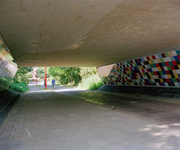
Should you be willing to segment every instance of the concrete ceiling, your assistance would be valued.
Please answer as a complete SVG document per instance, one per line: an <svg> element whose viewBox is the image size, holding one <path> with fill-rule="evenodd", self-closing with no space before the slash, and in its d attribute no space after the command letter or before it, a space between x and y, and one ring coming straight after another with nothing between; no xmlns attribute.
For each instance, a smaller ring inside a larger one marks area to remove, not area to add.
<svg viewBox="0 0 180 150"><path fill-rule="evenodd" d="M171 50L180 49L180 0L108 0L0 0L0 33L8 46L14 58L20 67L27 66L61 66L65 67L68 66L72 67L79 66L87 67L94 66L100 66L148 55Z"/></svg>

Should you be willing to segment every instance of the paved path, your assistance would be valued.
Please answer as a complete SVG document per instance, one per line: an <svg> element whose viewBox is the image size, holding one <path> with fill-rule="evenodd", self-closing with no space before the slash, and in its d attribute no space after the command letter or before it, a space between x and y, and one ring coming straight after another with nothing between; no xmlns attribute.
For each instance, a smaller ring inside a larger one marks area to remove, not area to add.
<svg viewBox="0 0 180 150"><path fill-rule="evenodd" d="M56 87L55 92L46 90L36 87L31 87L30 92L22 94L10 119L3 133L0 138L0 149L6 150L149 150L153 149L158 150L180 150L180 123L179 119L180 115L180 103L178 102L171 103L167 102L153 101L123 97L118 95L113 95L105 93L81 91L70 91L70 89L62 87Z"/></svg>

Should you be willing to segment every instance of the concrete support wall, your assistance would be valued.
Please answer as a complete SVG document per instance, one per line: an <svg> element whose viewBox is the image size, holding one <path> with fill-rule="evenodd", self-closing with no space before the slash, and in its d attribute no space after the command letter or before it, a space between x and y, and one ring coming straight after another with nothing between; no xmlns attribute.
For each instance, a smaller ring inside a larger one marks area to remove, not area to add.
<svg viewBox="0 0 180 150"><path fill-rule="evenodd" d="M1 36L0 37L0 135L3 130L3 124L5 121L9 113L17 100L20 94L19 94L8 89L9 86L13 78L16 73L18 68L17 69L17 64L13 62L13 59L8 48L5 44Z"/></svg>
<svg viewBox="0 0 180 150"><path fill-rule="evenodd" d="M116 85L137 86L146 86L173 87L180 87L180 50L175 50L177 51L172 51L159 54L157 54L145 57L134 59L106 66L98 67L98 71L105 85L113 85L118 86Z"/></svg>
<svg viewBox="0 0 180 150"><path fill-rule="evenodd" d="M18 68L17 69L17 64L13 62L13 59L8 48L5 44L1 36L0 37L0 91L7 89L11 82L13 78L16 73Z"/></svg>

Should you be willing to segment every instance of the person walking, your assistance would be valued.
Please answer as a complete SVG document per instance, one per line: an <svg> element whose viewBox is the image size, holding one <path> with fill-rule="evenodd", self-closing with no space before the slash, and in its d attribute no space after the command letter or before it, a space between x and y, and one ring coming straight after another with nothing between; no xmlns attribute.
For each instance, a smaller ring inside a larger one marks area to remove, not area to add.
<svg viewBox="0 0 180 150"><path fill-rule="evenodd" d="M55 89L55 79L53 77L52 82L52 89Z"/></svg>

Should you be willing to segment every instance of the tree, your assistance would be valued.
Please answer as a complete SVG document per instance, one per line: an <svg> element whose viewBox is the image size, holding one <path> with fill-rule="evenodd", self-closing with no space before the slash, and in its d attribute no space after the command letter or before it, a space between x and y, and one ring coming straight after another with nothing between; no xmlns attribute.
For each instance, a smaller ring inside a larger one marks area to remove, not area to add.
<svg viewBox="0 0 180 150"><path fill-rule="evenodd" d="M29 72L33 71L33 68L31 67L20 67L17 72L16 75L24 75L28 73Z"/></svg>
<svg viewBox="0 0 180 150"><path fill-rule="evenodd" d="M32 78L32 74L33 73L29 72L23 75L18 77L18 81L20 82L29 83L29 78Z"/></svg>
<svg viewBox="0 0 180 150"><path fill-rule="evenodd" d="M87 78L91 76L93 76L97 74L97 70L96 67L80 67L80 75L83 79Z"/></svg>
<svg viewBox="0 0 180 150"><path fill-rule="evenodd" d="M41 78L41 79L45 77L45 68L43 67L38 67L37 70L37 78Z"/></svg>
<svg viewBox="0 0 180 150"><path fill-rule="evenodd" d="M23 82L21 81L26 82L26 81L29 82L28 76L29 77L30 76L29 73L27 77L25 77L27 73L31 72L33 69L32 67L20 67L16 73L16 75L14 77L13 81L16 82ZM26 80L21 80L21 78L24 78Z"/></svg>
<svg viewBox="0 0 180 150"><path fill-rule="evenodd" d="M55 78L60 84L64 84L73 83L75 85L76 85L80 82L81 82L82 79L85 79L91 76L97 75L97 71L96 67L51 67L49 68L48 69L48 74Z"/></svg>
<svg viewBox="0 0 180 150"><path fill-rule="evenodd" d="M51 67L49 68L48 69L48 74L55 78L60 84L67 84L71 82L75 85L78 84L81 79L80 74L79 76L80 72L80 68L78 67Z"/></svg>

